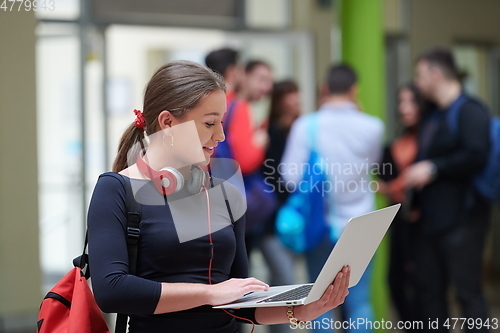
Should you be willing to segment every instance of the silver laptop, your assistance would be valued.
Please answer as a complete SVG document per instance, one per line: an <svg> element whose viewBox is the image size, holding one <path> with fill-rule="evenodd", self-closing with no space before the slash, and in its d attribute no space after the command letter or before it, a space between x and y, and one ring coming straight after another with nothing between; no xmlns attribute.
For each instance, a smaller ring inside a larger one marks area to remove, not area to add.
<svg viewBox="0 0 500 333"><path fill-rule="evenodd" d="M270 287L268 291L261 291L250 293L231 303L213 307L217 308L236 308L282 306L307 304L319 300L327 288L332 282L339 271L346 265L350 265L351 271L349 287L355 286L359 281L399 209L402 204L398 204L350 219L344 230L317 278L314 284L305 284Z"/></svg>

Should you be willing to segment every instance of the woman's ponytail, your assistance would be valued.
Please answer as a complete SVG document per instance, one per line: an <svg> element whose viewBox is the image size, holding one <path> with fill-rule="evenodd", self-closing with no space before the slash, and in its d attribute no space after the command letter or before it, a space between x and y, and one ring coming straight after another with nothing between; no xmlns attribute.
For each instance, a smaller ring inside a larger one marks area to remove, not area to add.
<svg viewBox="0 0 500 333"><path fill-rule="evenodd" d="M138 150L139 149L137 143L139 143L141 148L144 148L144 130L137 128L136 124L132 123L125 131L122 136L119 143L117 155L113 164L112 171L116 173L128 167L129 165L128 156L137 156ZM135 163L135 159L132 163Z"/></svg>

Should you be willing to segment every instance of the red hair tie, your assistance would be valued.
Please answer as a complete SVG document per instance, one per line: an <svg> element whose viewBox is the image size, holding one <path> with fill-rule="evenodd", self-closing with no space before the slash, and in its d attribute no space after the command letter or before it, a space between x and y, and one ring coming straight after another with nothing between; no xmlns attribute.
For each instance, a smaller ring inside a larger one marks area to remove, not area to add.
<svg viewBox="0 0 500 333"><path fill-rule="evenodd" d="M145 126L146 124L145 119L142 112L140 110L134 109L133 113L134 112L136 116L136 118L134 122L134 126L140 130L143 131L145 130Z"/></svg>

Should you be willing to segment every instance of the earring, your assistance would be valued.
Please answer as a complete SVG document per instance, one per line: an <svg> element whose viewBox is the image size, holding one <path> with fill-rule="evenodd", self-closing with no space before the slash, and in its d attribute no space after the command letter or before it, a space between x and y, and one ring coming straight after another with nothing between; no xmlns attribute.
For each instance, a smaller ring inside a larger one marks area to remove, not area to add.
<svg viewBox="0 0 500 333"><path fill-rule="evenodd" d="M165 145L165 139L166 135L164 134L163 133L162 142L163 146L168 149L172 148L174 144L174 138L172 134L172 133L167 134L171 137L171 142L170 146Z"/></svg>

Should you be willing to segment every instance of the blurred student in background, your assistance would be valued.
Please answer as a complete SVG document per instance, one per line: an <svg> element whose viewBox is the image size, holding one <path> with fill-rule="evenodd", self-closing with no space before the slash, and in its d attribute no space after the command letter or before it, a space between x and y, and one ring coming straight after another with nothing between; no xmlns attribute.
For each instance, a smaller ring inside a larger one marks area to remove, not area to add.
<svg viewBox="0 0 500 333"><path fill-rule="evenodd" d="M398 106L397 111L399 120L404 132L392 143L385 148L382 161L382 171L379 176L379 191L388 197L391 204L402 203L403 208L397 215L391 226L389 276L389 283L392 299L400 320L405 321L412 321L419 320L416 288L415 283L415 268L414 247L416 224L419 212L412 204L412 192L407 190L407 185L404 172L415 161L418 149L417 142L417 132L420 119L429 106L416 86L411 83L402 87L398 93Z"/></svg>
<svg viewBox="0 0 500 333"><path fill-rule="evenodd" d="M239 54L236 50L229 48L223 48L211 52L206 56L205 60L206 66L217 72L223 76L226 87L226 98L229 100L233 100L235 98L238 82L241 77L241 73L242 69L238 65L239 58Z"/></svg>
<svg viewBox="0 0 500 333"><path fill-rule="evenodd" d="M296 83L291 80L285 80L274 84L271 96L270 108L268 122L268 127L269 143L267 147L264 164L262 170L270 187L278 193L280 204L284 203L289 193L284 188L283 182L278 172L278 168L284 152L288 136L292 125L300 115L301 109L299 89ZM270 225L267 230L271 231Z"/></svg>
<svg viewBox="0 0 500 333"><path fill-rule="evenodd" d="M406 180L408 185L418 190L418 203L421 213L416 240L416 277L423 318L433 321L438 320L439 327L435 329L424 328L434 332L448 332L444 325L449 317L447 298L450 284L453 286L462 310L462 317L486 322L488 315L487 305L483 295L481 283L482 275L482 257L490 212L490 204L474 189L473 180L486 164L490 145L489 137L490 119L488 111L483 104L463 93L460 76L452 53L446 49L435 48L427 51L418 58L416 69L416 84L426 97L437 104L437 109L425 117L419 130L417 162L407 170ZM452 128L449 112L457 107L456 127ZM479 331L488 331L487 327L472 325Z"/></svg>
<svg viewBox="0 0 500 333"><path fill-rule="evenodd" d="M284 203L288 195L288 192L284 185L278 170L278 166L281 160L285 147L289 131L293 123L301 113L301 108L299 90L297 85L292 79L274 83L271 98L268 126L269 143L267 147L264 164L261 169L265 179L265 183L270 191L274 191L277 195L280 206ZM294 257L290 250L284 247L276 235L275 230L275 213L265 223L262 235L259 240L259 246L269 269L270 279L270 285L288 285L296 283L294 276ZM269 331L273 333L284 332L290 332L290 325L274 325L269 327Z"/></svg>
<svg viewBox="0 0 500 333"><path fill-rule="evenodd" d="M330 68L327 74L327 79L322 88L324 94L323 103L318 112L317 144L316 148L326 167L328 179L333 189L328 194L328 214L327 219L331 232L313 249L305 253L310 281L315 280L348 221L352 217L369 213L375 209L375 196L369 185L370 181L370 166L379 162L382 151L381 141L384 130L384 126L381 120L360 111L357 105L357 76L354 70L346 65L337 65ZM310 154L307 135L308 115L301 117L293 124L282 160L283 177L286 182L298 184L303 176L297 172L298 167L306 163ZM373 312L370 300L370 265L357 285L349 289L350 293L343 306L345 317L356 321L358 317L373 321ZM325 319L332 319L332 312L317 319L321 322ZM356 332L369 332L367 327L360 325Z"/></svg>
<svg viewBox="0 0 500 333"><path fill-rule="evenodd" d="M243 174L246 175L251 173L260 168L263 163L266 145L268 140L266 126L257 126L254 123L254 116L251 105L252 102L260 101L271 93L273 82L273 75L270 65L263 61L259 60L251 60L246 65L237 92L237 98L238 102L228 135L235 134L232 138L232 144L234 148L234 155L236 160L240 165ZM254 147L254 149L249 149L249 146Z"/></svg>
<svg viewBox="0 0 500 333"><path fill-rule="evenodd" d="M247 203L246 222L247 220L246 237L247 254L250 257L253 248L257 245L265 223L273 214L277 206L276 193L265 192L264 178L260 171L264 158L265 151L268 141L266 123L259 125L255 124L251 103L259 101L266 97L271 93L273 81L273 73L269 64L261 60L250 60L245 66L237 93L237 105L243 105L242 109L235 108L234 118L227 122L228 133L234 154L234 158L240 165L244 180ZM249 149L249 145L253 145L256 149Z"/></svg>
<svg viewBox="0 0 500 333"><path fill-rule="evenodd" d="M246 220L246 243L248 257L261 234L264 223L273 213L276 208L277 201L274 193L264 193L264 180L260 172L260 168L264 160L265 149L268 140L266 127L254 125L251 103L262 99L271 92L273 80L271 66L264 61L256 60L249 61L243 70L237 70L238 52L227 48L210 52L206 58L207 66L221 73L225 79L235 79L230 83L234 90L227 92L227 112L224 119L224 130L227 138L215 151L214 157L221 158L229 158L234 160L238 163L243 175L247 207ZM234 72L230 71L234 68Z"/></svg>

